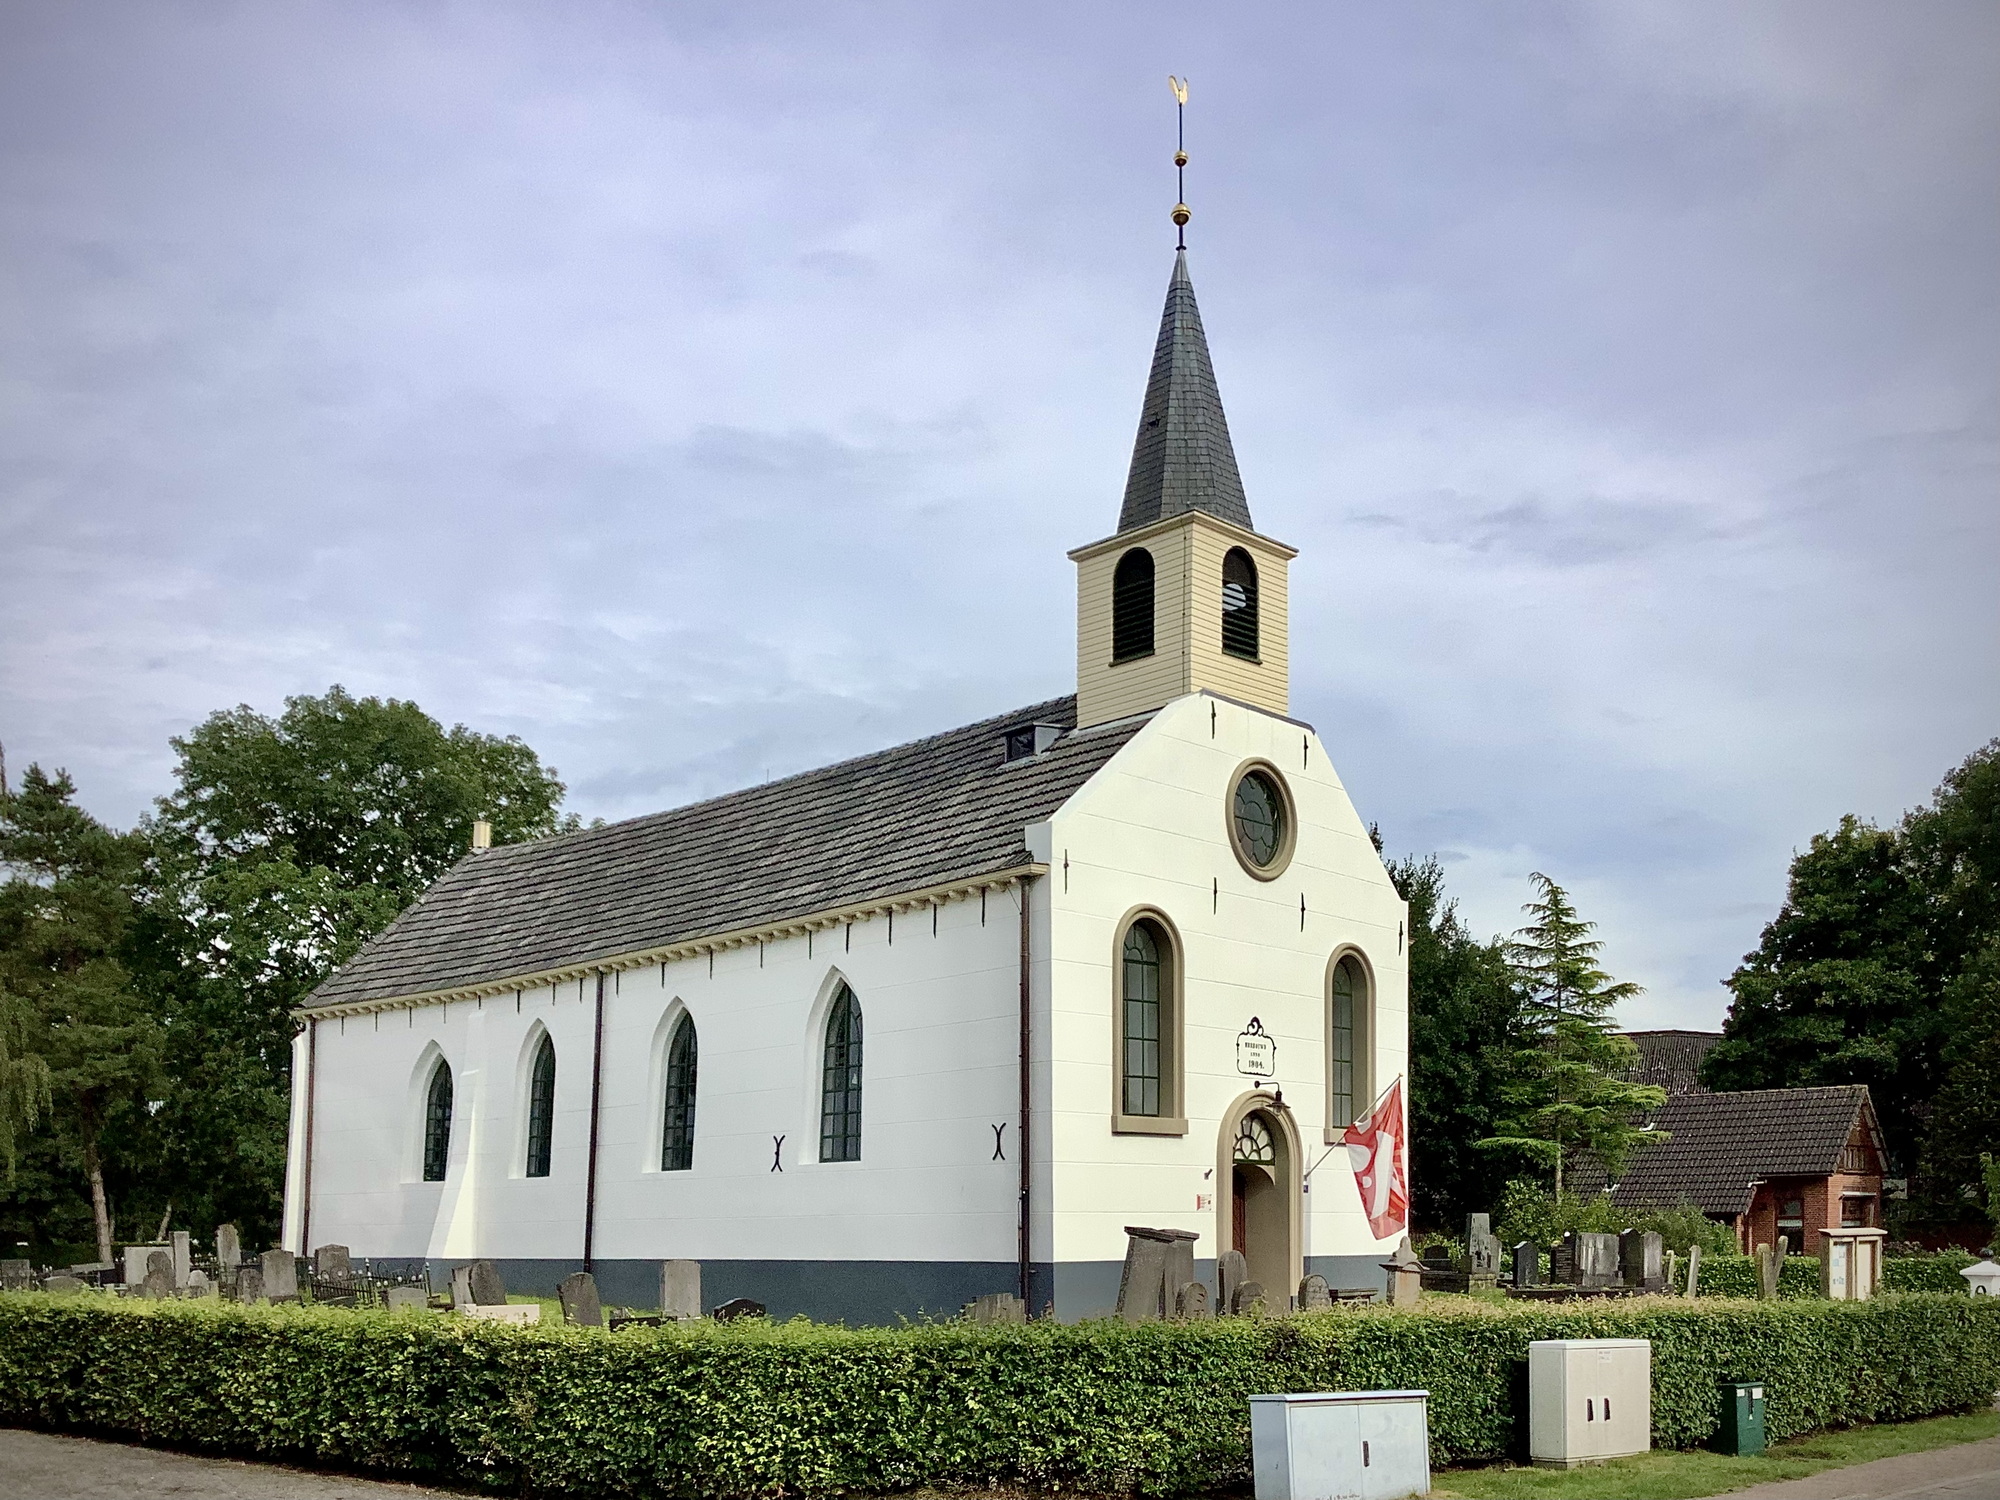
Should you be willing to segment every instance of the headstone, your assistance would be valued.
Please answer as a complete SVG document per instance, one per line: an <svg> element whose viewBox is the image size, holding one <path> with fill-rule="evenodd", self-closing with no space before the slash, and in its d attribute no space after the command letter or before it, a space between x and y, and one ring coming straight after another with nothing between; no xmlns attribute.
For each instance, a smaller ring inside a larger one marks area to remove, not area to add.
<svg viewBox="0 0 2000 1500"><path fill-rule="evenodd" d="M588 1271L579 1271L564 1278L558 1288L558 1295L565 1323L580 1326L603 1327L602 1307L594 1276Z"/></svg>
<svg viewBox="0 0 2000 1500"><path fill-rule="evenodd" d="M331 1244L319 1247L313 1254L314 1275L316 1279L344 1286L352 1281L352 1270L349 1249L346 1245Z"/></svg>
<svg viewBox="0 0 2000 1500"><path fill-rule="evenodd" d="M18 1291L31 1289L33 1283L33 1266L31 1261L26 1259L0 1259L0 1290Z"/></svg>
<svg viewBox="0 0 2000 1500"><path fill-rule="evenodd" d="M186 1231L175 1231L169 1235L168 1243L171 1260L174 1287L178 1291L187 1287L192 1268L192 1235Z"/></svg>
<svg viewBox="0 0 2000 1500"><path fill-rule="evenodd" d="M234 1299L238 1304L248 1305L263 1304L266 1299L261 1261L255 1260L239 1265L234 1284Z"/></svg>
<svg viewBox="0 0 2000 1500"><path fill-rule="evenodd" d="M226 1277L242 1261L240 1240L236 1226L232 1223L223 1223L216 1228L215 1243L216 1261Z"/></svg>
<svg viewBox="0 0 2000 1500"><path fill-rule="evenodd" d="M47 1277L44 1283L44 1290L53 1294L68 1294L84 1291L88 1285L82 1278L65 1273L54 1273Z"/></svg>
<svg viewBox="0 0 2000 1500"><path fill-rule="evenodd" d="M1551 1248L1549 1281L1553 1284L1572 1285L1577 1282L1577 1235L1574 1230L1563 1234Z"/></svg>
<svg viewBox="0 0 2000 1500"><path fill-rule="evenodd" d="M539 1303L472 1305L460 1310L463 1315L473 1320L518 1326L539 1322L542 1308Z"/></svg>
<svg viewBox="0 0 2000 1500"><path fill-rule="evenodd" d="M1022 1324L1026 1322L1026 1303L1014 1294L1002 1292L983 1295L966 1305L963 1312L968 1321L983 1324Z"/></svg>
<svg viewBox="0 0 2000 1500"><path fill-rule="evenodd" d="M1618 1235L1620 1281L1625 1287L1648 1291L1657 1291L1664 1285L1663 1242L1658 1232L1628 1229Z"/></svg>
<svg viewBox="0 0 2000 1500"><path fill-rule="evenodd" d="M1128 1324L1155 1319L1171 1314L1174 1289L1193 1278L1192 1244L1199 1236L1190 1231L1126 1226L1128 1241L1116 1311Z"/></svg>
<svg viewBox="0 0 2000 1500"><path fill-rule="evenodd" d="M1387 1276L1387 1299L1391 1306L1412 1307L1417 1306L1422 1290L1422 1264L1413 1251L1409 1237L1405 1234L1390 1261L1383 1263Z"/></svg>
<svg viewBox="0 0 2000 1500"><path fill-rule="evenodd" d="M702 1315L701 1268L699 1260L683 1260L662 1261L660 1279L660 1307L663 1318L678 1320L699 1319Z"/></svg>
<svg viewBox="0 0 2000 1500"><path fill-rule="evenodd" d="M1210 1299L1207 1285L1199 1281L1190 1281L1179 1289L1176 1300L1176 1315L1183 1320L1206 1319L1210 1314Z"/></svg>
<svg viewBox="0 0 2000 1500"><path fill-rule="evenodd" d="M507 1301L507 1294L503 1279L496 1263L488 1258L471 1262L470 1271L470 1285L473 1303L484 1306L505 1305Z"/></svg>
<svg viewBox="0 0 2000 1500"><path fill-rule="evenodd" d="M468 1265L453 1268L451 1274L451 1296L454 1309L460 1311L477 1304L472 1289L472 1267Z"/></svg>
<svg viewBox="0 0 2000 1500"><path fill-rule="evenodd" d="M1587 1288L1609 1288L1619 1283L1619 1239L1616 1234L1586 1232L1577 1234L1577 1285Z"/></svg>
<svg viewBox="0 0 2000 1500"><path fill-rule="evenodd" d="M388 1287L384 1295L385 1308L392 1313L419 1312L426 1310L429 1298L423 1288L405 1285Z"/></svg>
<svg viewBox="0 0 2000 1500"><path fill-rule="evenodd" d="M1779 1297L1782 1284L1782 1272L1786 1257L1787 1243L1781 1236L1775 1244L1761 1244L1756 1247L1757 1272L1759 1295L1763 1300L1774 1300Z"/></svg>
<svg viewBox="0 0 2000 1500"><path fill-rule="evenodd" d="M1678 1284L1677 1275L1680 1258L1676 1252L1667 1251L1664 1258L1664 1290L1671 1295Z"/></svg>
<svg viewBox="0 0 2000 1500"><path fill-rule="evenodd" d="M1468 1217L1466 1270L1473 1275L1490 1275L1497 1278L1500 1268L1501 1247L1497 1236L1492 1233L1490 1215L1486 1213L1474 1213Z"/></svg>
<svg viewBox="0 0 2000 1500"><path fill-rule="evenodd" d="M1422 1261L1426 1268L1450 1271L1456 1269L1455 1258L1449 1246L1435 1243L1426 1248L1422 1254Z"/></svg>
<svg viewBox="0 0 2000 1500"><path fill-rule="evenodd" d="M163 1244L136 1244L123 1247L123 1268L125 1285L135 1290L142 1284L147 1270L151 1253L157 1250L167 1250L167 1246Z"/></svg>
<svg viewBox="0 0 2000 1500"><path fill-rule="evenodd" d="M174 1267L172 1253L167 1250L155 1250L149 1253L147 1268L141 1283L143 1295L149 1299L159 1299L171 1296L174 1291L173 1273Z"/></svg>
<svg viewBox="0 0 2000 1500"><path fill-rule="evenodd" d="M289 1250L274 1248L262 1252L259 1258L264 1296L272 1302L297 1300L298 1295L295 1258Z"/></svg>
<svg viewBox="0 0 2000 1500"><path fill-rule="evenodd" d="M195 1298L206 1298L216 1295L218 1289L215 1284L211 1283L206 1273L198 1268L190 1271L187 1285L185 1291L187 1296Z"/></svg>
<svg viewBox="0 0 2000 1500"><path fill-rule="evenodd" d="M1254 1281L1245 1281L1237 1288L1234 1305L1231 1310L1237 1316L1254 1318L1263 1316L1266 1310L1266 1299L1263 1285Z"/></svg>
<svg viewBox="0 0 2000 1500"><path fill-rule="evenodd" d="M1539 1284L1539 1248L1533 1240L1524 1240L1513 1246L1513 1275L1512 1284L1516 1289L1533 1287Z"/></svg>
<svg viewBox="0 0 2000 1500"><path fill-rule="evenodd" d="M743 1318L756 1318L768 1316L765 1305L749 1298L738 1297L719 1305L712 1314L717 1321L727 1323Z"/></svg>
<svg viewBox="0 0 2000 1500"><path fill-rule="evenodd" d="M1333 1302L1329 1286L1324 1277L1315 1272L1303 1278L1299 1287L1297 1303L1300 1312L1331 1309Z"/></svg>
<svg viewBox="0 0 2000 1500"><path fill-rule="evenodd" d="M1233 1309L1236 1290L1248 1279L1247 1262L1241 1252L1232 1249L1223 1252L1217 1259L1217 1295L1214 1305L1218 1314L1228 1315Z"/></svg>

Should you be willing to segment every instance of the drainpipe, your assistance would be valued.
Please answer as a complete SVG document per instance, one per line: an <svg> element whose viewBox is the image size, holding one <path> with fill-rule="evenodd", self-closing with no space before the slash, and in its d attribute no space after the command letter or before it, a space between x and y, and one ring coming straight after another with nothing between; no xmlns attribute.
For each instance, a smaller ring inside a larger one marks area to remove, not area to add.
<svg viewBox="0 0 2000 1500"><path fill-rule="evenodd" d="M1031 1130L1032 1108L1031 1077L1031 876L1022 876L1020 883L1019 979L1019 1119L1017 1131L1017 1151L1019 1162L1018 1251L1018 1293L1024 1305L1028 1303L1030 1288L1031 1220Z"/></svg>
<svg viewBox="0 0 2000 1500"><path fill-rule="evenodd" d="M312 1176L314 1145L317 1016L308 1019L305 1092L306 1096L305 1120L301 1182L301 1229L299 1253L302 1257L310 1253L310 1216L312 1200Z"/></svg>
<svg viewBox="0 0 2000 1500"><path fill-rule="evenodd" d="M586 1198L583 1243L583 1269L594 1272L594 1237L599 1139L603 1031L604 1027L605 976L601 969L596 976L595 1006L586 1179Z"/></svg>

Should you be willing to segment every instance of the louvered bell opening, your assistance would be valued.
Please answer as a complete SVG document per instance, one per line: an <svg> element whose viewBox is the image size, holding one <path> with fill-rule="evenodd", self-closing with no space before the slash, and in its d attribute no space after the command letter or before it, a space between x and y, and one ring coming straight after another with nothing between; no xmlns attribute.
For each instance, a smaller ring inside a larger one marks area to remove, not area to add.
<svg viewBox="0 0 2000 1500"><path fill-rule="evenodd" d="M1222 642L1225 653L1255 661L1259 656L1258 582L1254 562L1246 551L1240 548L1232 548L1225 556L1223 567L1222 608Z"/></svg>
<svg viewBox="0 0 2000 1500"><path fill-rule="evenodd" d="M1115 568L1113 580L1113 644L1112 661L1116 663L1150 655L1154 652L1155 566L1153 556L1144 548L1135 548L1122 555Z"/></svg>

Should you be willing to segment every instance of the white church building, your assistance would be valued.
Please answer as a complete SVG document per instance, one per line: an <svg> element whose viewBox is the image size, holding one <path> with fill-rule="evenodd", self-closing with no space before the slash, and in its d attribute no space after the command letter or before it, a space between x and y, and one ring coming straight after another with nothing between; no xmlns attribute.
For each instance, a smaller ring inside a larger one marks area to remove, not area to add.
<svg viewBox="0 0 2000 1500"><path fill-rule="evenodd" d="M515 1290L542 1290L587 1267L612 1303L654 1305L661 1259L700 1260L707 1303L749 1296L773 1313L862 1322L950 1312L981 1293L1013 1292L1067 1320L1113 1309L1128 1225L1194 1231L1198 1275L1231 1247L1279 1303L1312 1271L1338 1286L1381 1286L1390 1243L1372 1237L1340 1132L1407 1068L1405 910L1318 734L1289 713L1288 548L1253 528L1182 253L1170 284L1117 531L1077 549L1077 692L898 747L670 811L531 843L474 850L309 999L296 1045L284 1242L446 1265L494 1258Z"/></svg>

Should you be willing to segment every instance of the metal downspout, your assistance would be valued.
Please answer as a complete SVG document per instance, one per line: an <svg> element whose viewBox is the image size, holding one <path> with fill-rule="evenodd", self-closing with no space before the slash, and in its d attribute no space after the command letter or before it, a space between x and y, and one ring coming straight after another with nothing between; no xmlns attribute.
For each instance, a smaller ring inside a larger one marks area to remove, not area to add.
<svg viewBox="0 0 2000 1500"><path fill-rule="evenodd" d="M583 1269L594 1272L594 1238L599 1140L602 1056L605 995L605 973L600 969L596 979L586 1186L586 1197L583 1242Z"/></svg>
<svg viewBox="0 0 2000 1500"><path fill-rule="evenodd" d="M1017 1131L1017 1150L1019 1165L1018 1250L1018 1294L1024 1305L1028 1304L1030 1289L1031 1226L1031 1130L1032 1108L1031 1075L1031 895L1032 875L1023 875L1020 884L1019 983L1019 1119Z"/></svg>

